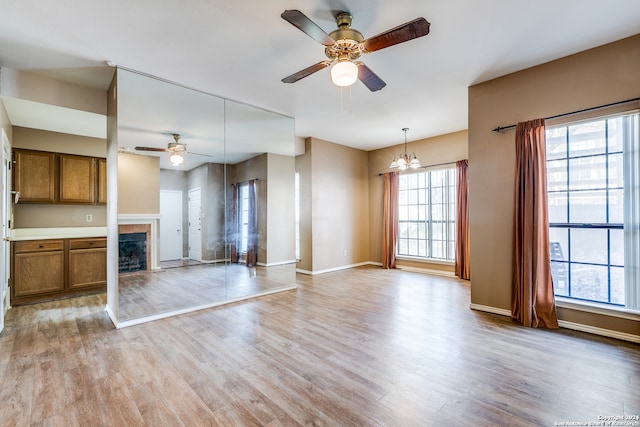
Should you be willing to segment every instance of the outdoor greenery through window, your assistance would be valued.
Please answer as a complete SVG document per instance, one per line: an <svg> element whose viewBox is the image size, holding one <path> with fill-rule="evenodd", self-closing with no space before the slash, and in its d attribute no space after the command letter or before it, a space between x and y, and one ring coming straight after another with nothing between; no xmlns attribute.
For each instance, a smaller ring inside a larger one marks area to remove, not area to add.
<svg viewBox="0 0 640 427"><path fill-rule="evenodd" d="M625 138L636 138L635 144L637 148L637 132L628 132L633 128L637 129L638 116L627 114L547 128L546 135L547 179L551 265L555 294L560 296L621 306L625 306L625 188L630 184L624 182L624 156Z"/></svg>
<svg viewBox="0 0 640 427"><path fill-rule="evenodd" d="M399 221L397 255L451 261L455 261L456 173L455 167L449 169L403 174L399 176Z"/></svg>

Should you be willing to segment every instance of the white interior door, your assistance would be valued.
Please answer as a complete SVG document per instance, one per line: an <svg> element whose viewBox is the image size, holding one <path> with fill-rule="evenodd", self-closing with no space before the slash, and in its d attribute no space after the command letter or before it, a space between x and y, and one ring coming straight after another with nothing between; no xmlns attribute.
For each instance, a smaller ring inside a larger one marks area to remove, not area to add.
<svg viewBox="0 0 640 427"><path fill-rule="evenodd" d="M3 128L1 134L2 137L0 153L1 168L0 183L0 191L1 195L0 206L0 213L1 235L2 239L0 247L0 332L4 327L4 319L6 310L9 305L9 291L8 282L10 275L10 244L8 239L10 234L10 184L11 180L10 165L11 158L10 151L10 143Z"/></svg>
<svg viewBox="0 0 640 427"><path fill-rule="evenodd" d="M183 255L182 208L182 203L183 191L160 190L160 222L159 226L160 234L160 261L174 260L181 259Z"/></svg>
<svg viewBox="0 0 640 427"><path fill-rule="evenodd" d="M188 207L189 229L189 258L193 260L202 261L202 256L201 250L202 246L202 226L201 203L201 188L195 188L188 191Z"/></svg>

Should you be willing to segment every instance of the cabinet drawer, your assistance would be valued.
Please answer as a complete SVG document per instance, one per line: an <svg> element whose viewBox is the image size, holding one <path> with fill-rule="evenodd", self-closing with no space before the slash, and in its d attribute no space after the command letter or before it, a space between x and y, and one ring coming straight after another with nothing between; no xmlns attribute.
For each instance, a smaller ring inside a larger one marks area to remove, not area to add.
<svg viewBox="0 0 640 427"><path fill-rule="evenodd" d="M89 239L73 239L69 241L69 250L80 249L103 248L106 248L106 238L91 238Z"/></svg>
<svg viewBox="0 0 640 427"><path fill-rule="evenodd" d="M38 241L19 241L15 242L14 248L16 253L26 252L49 251L63 250L64 246L63 240L42 240Z"/></svg>

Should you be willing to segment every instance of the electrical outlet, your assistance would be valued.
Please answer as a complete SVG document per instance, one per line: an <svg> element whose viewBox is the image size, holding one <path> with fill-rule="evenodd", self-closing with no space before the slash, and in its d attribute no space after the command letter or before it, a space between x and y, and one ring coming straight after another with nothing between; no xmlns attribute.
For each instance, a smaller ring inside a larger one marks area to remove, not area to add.
<svg viewBox="0 0 640 427"><path fill-rule="evenodd" d="M92 216L91 214L87 214L86 217L86 222L92 222Z"/></svg>

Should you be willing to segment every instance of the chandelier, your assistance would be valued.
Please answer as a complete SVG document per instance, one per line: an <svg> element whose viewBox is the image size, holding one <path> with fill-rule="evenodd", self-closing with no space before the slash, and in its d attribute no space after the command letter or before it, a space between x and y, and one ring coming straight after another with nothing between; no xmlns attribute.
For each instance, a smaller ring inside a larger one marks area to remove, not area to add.
<svg viewBox="0 0 640 427"><path fill-rule="evenodd" d="M414 152L408 153L407 150L407 138L406 134L409 128L403 128L402 131L404 131L404 153L395 156L393 160L390 165L391 169L405 170L409 168L416 169L420 167L420 162L416 156Z"/></svg>

